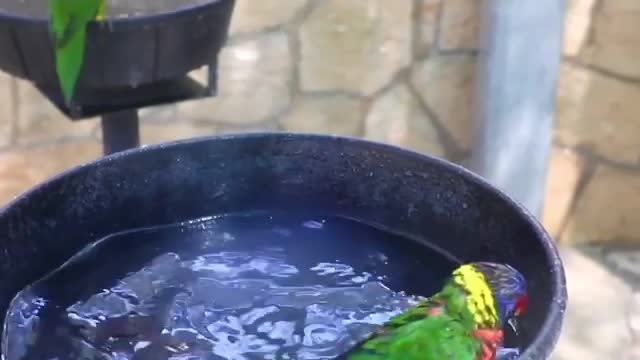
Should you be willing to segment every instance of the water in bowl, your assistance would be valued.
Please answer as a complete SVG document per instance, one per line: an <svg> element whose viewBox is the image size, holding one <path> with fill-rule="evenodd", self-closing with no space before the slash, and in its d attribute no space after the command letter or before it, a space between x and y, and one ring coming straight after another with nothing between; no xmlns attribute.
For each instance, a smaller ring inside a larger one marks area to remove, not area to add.
<svg viewBox="0 0 640 360"><path fill-rule="evenodd" d="M179 360L196 359L332 359L373 331L377 325L416 303L417 299L404 293L430 295L439 289L456 263L452 259L412 241L355 221L336 217L265 213L214 217L167 226L131 231L110 236L88 247L59 269L25 289L14 300L7 315L2 345L6 360L49 359Z"/></svg>

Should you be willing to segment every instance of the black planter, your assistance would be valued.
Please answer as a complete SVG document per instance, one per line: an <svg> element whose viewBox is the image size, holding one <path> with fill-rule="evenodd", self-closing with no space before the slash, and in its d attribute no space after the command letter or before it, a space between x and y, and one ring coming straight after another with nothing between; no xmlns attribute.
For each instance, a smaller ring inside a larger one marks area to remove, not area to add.
<svg viewBox="0 0 640 360"><path fill-rule="evenodd" d="M54 54L47 19L4 12L0 4L0 71L29 80L62 111L75 120L111 112L207 96L207 92L196 82L187 77L187 73L206 65L213 67L215 72L217 56L226 39L235 0L212 0L198 5L165 13L110 19L105 22L89 23L84 65L78 79L76 95L72 109L67 108L62 98L55 70ZM2 0L15 3L21 0Z"/></svg>
<svg viewBox="0 0 640 360"><path fill-rule="evenodd" d="M562 265L551 239L536 220L521 207L473 174L450 163L393 147L354 139L312 135L268 134L250 134L197 139L137 149L115 154L61 174L21 196L0 212L0 313L3 318L9 302L19 290L60 265L89 242L122 230L170 223L220 213L265 209L285 209L291 211L312 208L377 224L418 239L427 238L462 261L484 260L510 263L521 271L528 280L531 300L529 310L522 322L522 342L526 349L520 360L545 360L554 347L560 332L567 296Z"/></svg>

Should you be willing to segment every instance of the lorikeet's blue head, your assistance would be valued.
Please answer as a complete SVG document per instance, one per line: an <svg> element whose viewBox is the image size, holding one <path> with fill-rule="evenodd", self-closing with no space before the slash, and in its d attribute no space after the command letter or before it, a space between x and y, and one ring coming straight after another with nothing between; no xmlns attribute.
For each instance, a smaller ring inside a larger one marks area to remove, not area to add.
<svg viewBox="0 0 640 360"><path fill-rule="evenodd" d="M475 262L461 266L453 272L453 280L467 292L467 307L473 316L475 321L479 327L488 327L503 326L508 323L517 331L515 320L524 312L528 304L526 281L521 273L509 265L486 262Z"/></svg>
<svg viewBox="0 0 640 360"><path fill-rule="evenodd" d="M508 265L485 262L478 262L472 264L484 277L493 293L497 312L501 325L509 321L513 321L525 311L528 304L528 296L526 288L526 282L522 274L512 267Z"/></svg>

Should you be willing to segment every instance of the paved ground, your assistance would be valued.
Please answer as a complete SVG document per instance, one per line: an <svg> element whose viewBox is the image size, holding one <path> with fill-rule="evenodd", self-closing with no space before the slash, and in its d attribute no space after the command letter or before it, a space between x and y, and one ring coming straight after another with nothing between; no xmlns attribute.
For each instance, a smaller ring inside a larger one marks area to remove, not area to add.
<svg viewBox="0 0 640 360"><path fill-rule="evenodd" d="M568 285L569 303L562 335L552 360L633 360L640 359L640 260L640 248L592 248L562 248L561 252L565 267Z"/></svg>

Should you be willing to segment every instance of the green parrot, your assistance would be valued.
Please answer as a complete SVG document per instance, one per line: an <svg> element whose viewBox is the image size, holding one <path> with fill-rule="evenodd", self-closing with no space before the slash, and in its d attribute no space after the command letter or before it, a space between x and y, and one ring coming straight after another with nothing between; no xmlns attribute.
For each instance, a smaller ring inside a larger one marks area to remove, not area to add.
<svg viewBox="0 0 640 360"><path fill-rule="evenodd" d="M460 266L452 274L441 291L408 310L392 318L375 332L338 359L347 360L494 360L503 340L503 326L508 324L515 329L517 319L527 307L528 299L525 278L511 266L486 262L476 262Z"/></svg>
<svg viewBox="0 0 640 360"><path fill-rule="evenodd" d="M86 37L86 28L88 23L93 20L103 20L106 0L49 0L49 14L50 30L55 52L56 71L66 104L70 104L83 63Z"/></svg>

